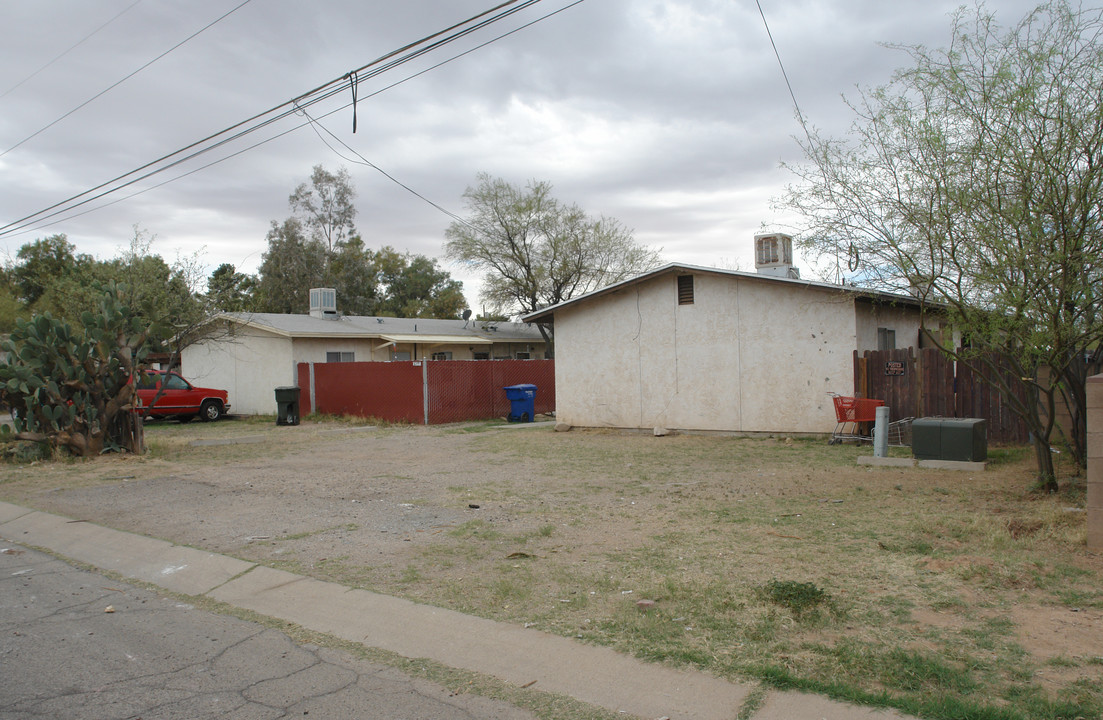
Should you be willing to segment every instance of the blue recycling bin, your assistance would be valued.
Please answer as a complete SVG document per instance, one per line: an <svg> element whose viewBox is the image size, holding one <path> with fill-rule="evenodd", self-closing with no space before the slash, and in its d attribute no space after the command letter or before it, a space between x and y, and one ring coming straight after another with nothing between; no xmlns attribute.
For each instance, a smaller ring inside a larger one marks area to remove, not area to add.
<svg viewBox="0 0 1103 720"><path fill-rule="evenodd" d="M529 383L503 387L511 404L511 411L508 417L508 422L532 422L535 414L535 397L537 386Z"/></svg>

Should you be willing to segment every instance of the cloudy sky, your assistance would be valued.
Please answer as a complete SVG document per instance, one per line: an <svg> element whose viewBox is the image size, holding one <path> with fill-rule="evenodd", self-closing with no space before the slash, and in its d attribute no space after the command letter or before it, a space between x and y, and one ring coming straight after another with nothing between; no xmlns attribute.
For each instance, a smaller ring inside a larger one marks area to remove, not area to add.
<svg viewBox="0 0 1103 720"><path fill-rule="evenodd" d="M316 164L348 168L357 188L358 227L367 244L440 257L448 216L366 164L364 159L447 211L463 215L462 194L481 171L519 183L534 179L552 182L556 197L621 221L669 261L752 269L751 238L760 228L785 226L771 204L792 177L779 163L801 161L795 138L801 130L756 0L565 0L543 0L454 43L358 83L357 132L352 131L351 92L344 91L308 108L325 129L314 130L303 115L293 115L118 192L45 220L16 222L308 92L390 52L491 8L496 0L405 0L385 3L344 0L0 0L0 227L0 251L12 258L24 243L63 231L81 252L108 259L127 245L136 225L157 237L152 250L169 260L198 253L209 270L225 262L255 273L271 221L288 217L287 197ZM851 118L840 97L859 87L883 83L907 57L881 43L946 45L954 2L939 0L759 0L801 109L810 124L840 136ZM1031 0L990 2L1004 24L1012 24L1036 4ZM563 11L401 84L394 84L559 9ZM478 278L458 266L446 265L478 308Z"/></svg>

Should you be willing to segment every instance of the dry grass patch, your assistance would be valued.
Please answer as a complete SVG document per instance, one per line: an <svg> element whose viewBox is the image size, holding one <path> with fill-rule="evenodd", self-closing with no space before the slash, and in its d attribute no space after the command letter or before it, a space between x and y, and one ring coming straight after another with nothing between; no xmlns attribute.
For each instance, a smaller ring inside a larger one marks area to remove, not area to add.
<svg viewBox="0 0 1103 720"><path fill-rule="evenodd" d="M608 645L650 660L698 667L718 675L801 688L935 718L1099 718L1103 703L1103 617L1103 561L1085 550L1082 479L1059 496L1032 496L1029 451L993 448L990 470L976 473L856 466L856 457L871 450L816 441L680 436L660 438L616 432L482 426L438 428L400 427L332 437L304 424L260 445L226 446L135 461L124 484L98 463L80 467L105 475L90 486L63 463L25 470L0 469L0 493L7 499L251 559L319 577ZM165 429L164 447L184 442L192 425Z"/></svg>

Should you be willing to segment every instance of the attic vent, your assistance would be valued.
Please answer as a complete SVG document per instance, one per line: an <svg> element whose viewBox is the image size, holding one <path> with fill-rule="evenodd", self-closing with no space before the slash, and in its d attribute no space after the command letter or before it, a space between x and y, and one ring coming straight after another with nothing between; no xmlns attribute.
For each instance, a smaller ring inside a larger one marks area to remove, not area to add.
<svg viewBox="0 0 1103 720"><path fill-rule="evenodd" d="M314 288L309 290L310 310L311 317L320 317L330 319L337 319L336 298L336 293L335 289L329 288Z"/></svg>
<svg viewBox="0 0 1103 720"><path fill-rule="evenodd" d="M694 284L692 275L682 275L677 277L678 305L694 304Z"/></svg>

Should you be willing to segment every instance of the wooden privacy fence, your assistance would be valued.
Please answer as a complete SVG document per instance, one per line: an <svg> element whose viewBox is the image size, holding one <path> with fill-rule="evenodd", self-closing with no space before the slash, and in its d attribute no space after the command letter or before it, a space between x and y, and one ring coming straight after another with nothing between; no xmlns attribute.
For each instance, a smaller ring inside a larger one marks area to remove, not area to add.
<svg viewBox="0 0 1103 720"><path fill-rule="evenodd" d="M535 413L548 413L555 409L554 360L424 360L420 361L330 363L300 363L297 368L301 411L373 417L393 422L436 424L503 417L509 414L511 406L502 387L520 384L536 384Z"/></svg>
<svg viewBox="0 0 1103 720"><path fill-rule="evenodd" d="M1030 437L1024 422L1013 413L998 391L984 379L985 375L975 373L967 366L946 357L935 348L864 351L854 353L854 385L857 396L883 400L890 409L890 420L894 421L909 417L955 417L982 418L987 420L988 441L1006 443L1026 443ZM1009 368L1002 368L1003 379L1022 398L1026 398L1028 391L1017 375Z"/></svg>

